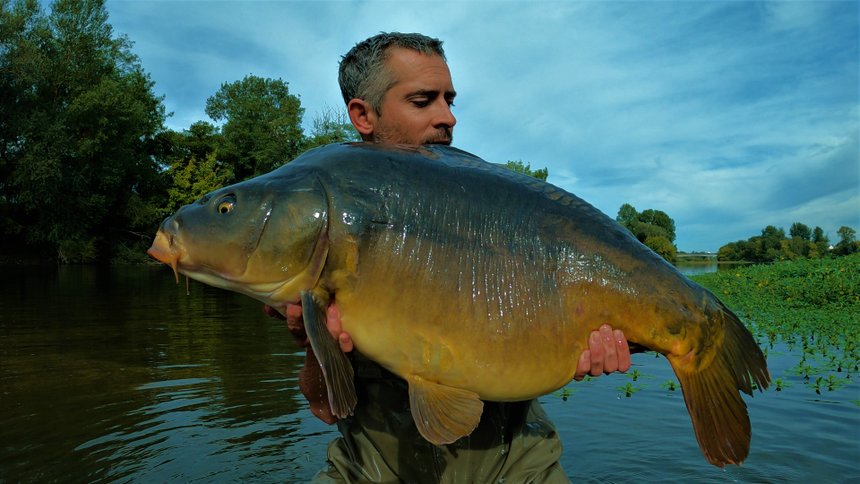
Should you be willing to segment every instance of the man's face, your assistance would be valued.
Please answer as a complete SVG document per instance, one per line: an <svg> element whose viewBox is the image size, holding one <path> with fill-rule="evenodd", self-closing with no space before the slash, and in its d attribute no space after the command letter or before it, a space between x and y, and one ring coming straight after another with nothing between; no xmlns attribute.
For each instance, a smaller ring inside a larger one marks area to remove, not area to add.
<svg viewBox="0 0 860 484"><path fill-rule="evenodd" d="M437 55L425 55L409 49L391 47L386 64L395 82L384 95L379 113L375 117L372 136L375 142L394 144L411 144L416 145L433 143L450 144L456 119L450 110L456 95L448 67L442 57Z"/></svg>

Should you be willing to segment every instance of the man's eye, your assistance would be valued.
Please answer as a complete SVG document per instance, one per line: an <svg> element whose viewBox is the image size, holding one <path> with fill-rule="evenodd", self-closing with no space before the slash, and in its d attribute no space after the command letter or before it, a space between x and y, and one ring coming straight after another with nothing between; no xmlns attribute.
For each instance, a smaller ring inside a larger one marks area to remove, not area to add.
<svg viewBox="0 0 860 484"><path fill-rule="evenodd" d="M425 99L416 99L412 100L413 105L420 108L427 107L429 104L429 100Z"/></svg>

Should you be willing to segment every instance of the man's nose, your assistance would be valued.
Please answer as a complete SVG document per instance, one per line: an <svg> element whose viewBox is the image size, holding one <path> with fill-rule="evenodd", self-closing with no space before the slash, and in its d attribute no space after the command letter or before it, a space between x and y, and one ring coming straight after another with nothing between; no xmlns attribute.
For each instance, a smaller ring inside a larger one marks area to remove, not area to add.
<svg viewBox="0 0 860 484"><path fill-rule="evenodd" d="M442 101L437 104L437 111L434 119L433 126L437 128L443 127L452 128L456 125L456 120L447 101L439 99Z"/></svg>

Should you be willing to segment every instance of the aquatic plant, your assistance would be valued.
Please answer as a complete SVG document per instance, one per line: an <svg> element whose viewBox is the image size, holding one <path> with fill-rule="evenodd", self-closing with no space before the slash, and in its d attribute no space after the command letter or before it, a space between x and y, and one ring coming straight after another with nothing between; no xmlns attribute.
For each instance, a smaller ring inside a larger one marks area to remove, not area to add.
<svg viewBox="0 0 860 484"><path fill-rule="evenodd" d="M574 391L567 387L565 387L555 392L553 394L561 397L563 401L567 401L572 395Z"/></svg>
<svg viewBox="0 0 860 484"><path fill-rule="evenodd" d="M813 390L836 389L850 381L850 375L844 378L824 377L825 373L857 372L860 365L856 344L860 339L860 253L839 258L794 261L744 267L733 270L692 276L694 280L716 294L742 318L765 349L773 349L777 342L785 343L791 353L800 353L797 364L788 371L789 375L800 376Z"/></svg>
<svg viewBox="0 0 860 484"><path fill-rule="evenodd" d="M636 393L644 387L639 386L635 386L629 382L625 385L617 388L620 392L624 393L627 398L631 397L633 393Z"/></svg>
<svg viewBox="0 0 860 484"><path fill-rule="evenodd" d="M778 378L773 381L774 386L774 390L778 392L791 385L789 384L781 378Z"/></svg>

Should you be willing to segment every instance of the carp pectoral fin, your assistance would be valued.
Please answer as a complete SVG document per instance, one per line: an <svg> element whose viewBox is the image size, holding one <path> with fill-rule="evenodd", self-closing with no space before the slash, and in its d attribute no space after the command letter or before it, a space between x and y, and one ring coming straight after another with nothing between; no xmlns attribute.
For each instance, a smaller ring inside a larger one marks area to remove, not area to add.
<svg viewBox="0 0 860 484"><path fill-rule="evenodd" d="M326 324L326 308L313 295L310 291L302 291L301 298L304 325L311 346L323 372L328 394L328 399L332 413L339 418L344 418L352 414L357 401L353 378L354 376L352 365L346 355L341 351L338 343L328 331Z"/></svg>
<svg viewBox="0 0 860 484"><path fill-rule="evenodd" d="M480 420L483 409L483 403L476 393L466 390L452 387L429 381L417 376L411 376L407 378L409 386L409 396L412 415L420 434L429 442L438 445L449 444L464 436L469 435L477 426Z"/></svg>

